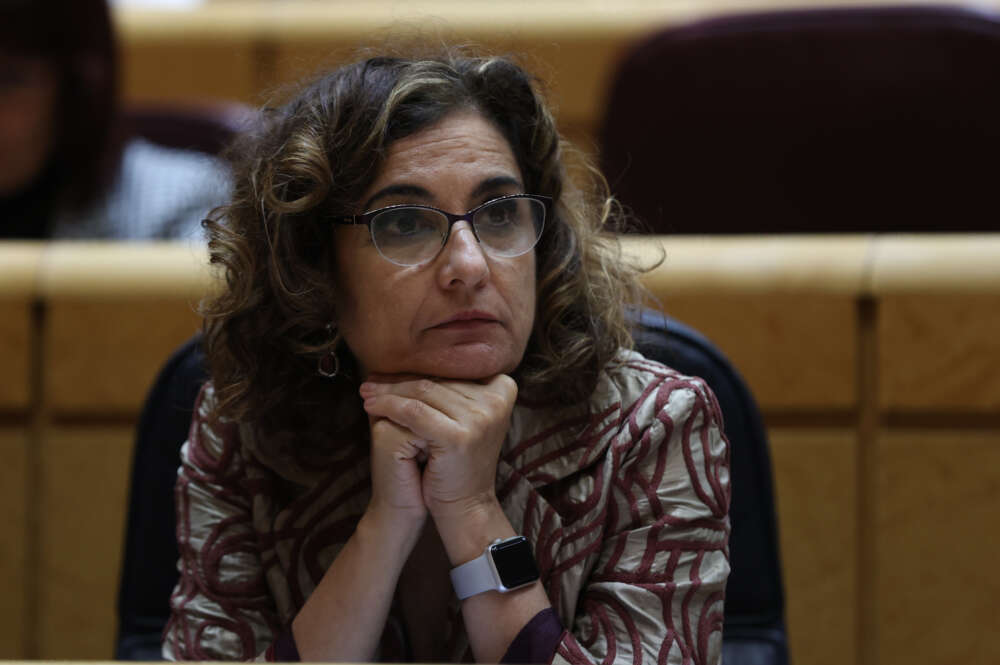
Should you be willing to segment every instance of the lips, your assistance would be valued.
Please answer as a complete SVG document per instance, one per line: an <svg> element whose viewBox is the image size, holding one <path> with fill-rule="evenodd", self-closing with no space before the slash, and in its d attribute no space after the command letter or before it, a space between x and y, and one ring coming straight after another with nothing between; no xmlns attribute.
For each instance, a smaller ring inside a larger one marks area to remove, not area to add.
<svg viewBox="0 0 1000 665"><path fill-rule="evenodd" d="M478 325L498 324L500 319L486 312L472 310L460 312L437 324L431 327L436 329L463 328L474 327Z"/></svg>

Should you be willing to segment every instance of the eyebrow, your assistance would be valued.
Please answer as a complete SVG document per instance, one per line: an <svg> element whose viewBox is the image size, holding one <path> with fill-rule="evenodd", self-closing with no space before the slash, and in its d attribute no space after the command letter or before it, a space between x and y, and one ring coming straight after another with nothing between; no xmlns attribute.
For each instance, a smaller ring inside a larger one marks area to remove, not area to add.
<svg viewBox="0 0 1000 665"><path fill-rule="evenodd" d="M363 207L364 212L373 210L373 204L380 199L392 196L404 196L413 197L427 201L434 197L428 190L421 186L405 183L400 183L385 187L374 194L366 201ZM514 187L523 190L523 186L519 179L504 175L485 179L472 191L471 195L474 200L488 193L504 187Z"/></svg>

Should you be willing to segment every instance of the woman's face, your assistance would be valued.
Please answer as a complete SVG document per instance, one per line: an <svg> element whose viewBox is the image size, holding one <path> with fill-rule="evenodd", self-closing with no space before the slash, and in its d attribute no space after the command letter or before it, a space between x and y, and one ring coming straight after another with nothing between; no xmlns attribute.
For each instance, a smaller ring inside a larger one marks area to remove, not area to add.
<svg viewBox="0 0 1000 665"><path fill-rule="evenodd" d="M456 222L444 248L432 261L418 266L399 266L384 259L375 247L364 225L338 225L335 231L338 295L335 305L336 323L365 376L371 373L405 373L459 379L479 379L513 371L520 362L532 330L535 308L535 250L514 258L498 258L484 254L467 221ZM498 196L525 192L521 173L508 143L494 126L474 111L455 111L431 127L391 144L381 171L359 203L359 213L397 204L421 204L460 214Z"/></svg>
<svg viewBox="0 0 1000 665"><path fill-rule="evenodd" d="M50 153L54 139L57 78L52 66L40 58L0 54L0 196L13 195L32 181L42 169Z"/></svg>

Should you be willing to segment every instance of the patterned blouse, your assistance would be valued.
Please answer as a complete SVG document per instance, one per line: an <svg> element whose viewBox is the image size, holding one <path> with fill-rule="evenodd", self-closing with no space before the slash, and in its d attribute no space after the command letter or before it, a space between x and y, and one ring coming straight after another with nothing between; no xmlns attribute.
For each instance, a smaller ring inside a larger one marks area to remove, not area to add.
<svg viewBox="0 0 1000 665"><path fill-rule="evenodd" d="M702 380L685 376L632 352L623 352L603 373L589 402L575 407L539 409L517 404L498 465L496 493L514 529L533 544L543 585L564 628L551 661L557 663L719 663L721 651L724 591L728 571L729 448L716 399ZM353 531L371 496L367 441L338 447L337 459L324 469L306 468L263 453L247 425L209 423L215 399L210 383L199 398L190 435L183 449L177 488L180 581L171 598L172 614L164 636L163 654L170 660L247 660L274 653L273 642L288 633L291 622ZM458 600L450 587L440 589L448 598L445 646L437 661L472 660ZM405 659L405 620L394 605L382 637L379 660Z"/></svg>

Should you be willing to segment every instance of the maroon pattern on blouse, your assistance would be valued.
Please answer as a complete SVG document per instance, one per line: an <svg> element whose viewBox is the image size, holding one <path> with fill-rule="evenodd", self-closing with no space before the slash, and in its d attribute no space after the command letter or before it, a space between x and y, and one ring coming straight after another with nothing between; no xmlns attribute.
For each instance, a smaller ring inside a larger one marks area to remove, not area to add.
<svg viewBox="0 0 1000 665"><path fill-rule="evenodd" d="M684 376L632 352L624 352L605 370L590 402L562 410L516 406L498 466L497 495L513 527L533 543L543 583L558 619L564 627L551 661L558 663L719 663L725 581L728 574L729 453L716 400L702 380ZM211 421L215 396L209 384L200 396L178 479L177 494L181 578L171 600L173 612L165 634L164 656L192 660L241 660L274 657L278 649L268 649L294 617L354 529L371 496L366 441L336 442L330 464L312 467L294 462L281 445L261 446L248 427ZM440 662L471 659L458 600L448 587L449 607ZM378 657L394 660L406 653L404 622L395 612L387 623Z"/></svg>

